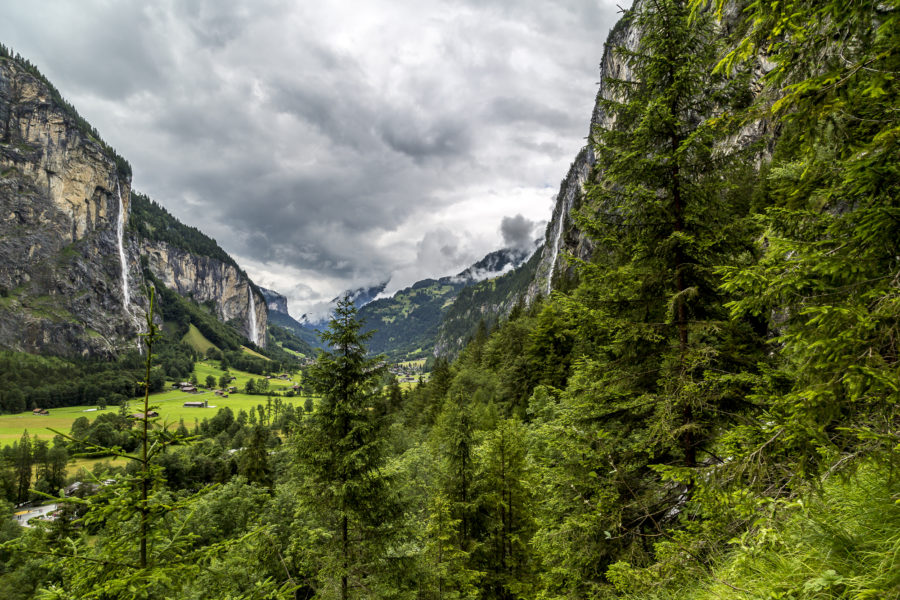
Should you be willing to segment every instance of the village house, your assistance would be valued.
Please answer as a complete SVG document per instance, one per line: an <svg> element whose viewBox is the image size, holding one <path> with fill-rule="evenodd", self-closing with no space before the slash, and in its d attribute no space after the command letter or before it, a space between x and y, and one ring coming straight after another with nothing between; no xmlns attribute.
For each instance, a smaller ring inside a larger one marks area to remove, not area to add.
<svg viewBox="0 0 900 600"><path fill-rule="evenodd" d="M138 420L142 420L146 417L143 412L137 412L130 415L129 414L130 418ZM151 410L147 412L147 416L150 418L158 417L160 415L155 411Z"/></svg>

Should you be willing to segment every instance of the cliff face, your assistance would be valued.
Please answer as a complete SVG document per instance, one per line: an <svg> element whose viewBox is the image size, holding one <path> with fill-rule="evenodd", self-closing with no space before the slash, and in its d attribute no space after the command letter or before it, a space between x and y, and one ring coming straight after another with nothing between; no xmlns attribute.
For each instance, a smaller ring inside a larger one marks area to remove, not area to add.
<svg viewBox="0 0 900 600"><path fill-rule="evenodd" d="M115 156L79 127L74 117L55 102L49 87L13 59L0 58L0 346L26 351L66 354L110 354L134 345L146 302L139 291L141 278L135 246L124 238L120 249L118 227L120 218L127 218L130 176L118 173Z"/></svg>
<svg viewBox="0 0 900 600"><path fill-rule="evenodd" d="M275 291L260 287L259 289L265 300L267 307L270 312L276 312L288 315L287 298L281 294Z"/></svg>
<svg viewBox="0 0 900 600"><path fill-rule="evenodd" d="M603 85L608 78L629 79L630 70L623 60L612 49L623 45L631 51L637 48L641 33L623 19L609 33L600 66L600 85L588 132L588 143L577 155L561 184L552 216L546 230L544 242L534 276L525 295L528 304L539 295L547 295L560 284L560 279L569 275L569 268L565 259L566 252L587 261L593 253L593 244L583 232L579 230L572 217L573 211L581 207L584 197L584 185L588 182L596 163L593 148L593 133L597 127L612 125L613 120L602 108L599 101L607 92Z"/></svg>
<svg viewBox="0 0 900 600"><path fill-rule="evenodd" d="M183 233L187 242L202 237L202 248L219 252L218 258L191 252L165 241L146 241L140 227L128 227L131 195L130 169L60 97L57 91L26 62L0 55L0 348L65 355L111 356L135 347L147 307L139 256L144 255L154 275L176 292L200 302L211 302L220 320L231 323L260 347L266 343L267 307L262 295L228 255L206 237L169 216L164 229ZM135 211L138 221L151 213Z"/></svg>
<svg viewBox="0 0 900 600"><path fill-rule="evenodd" d="M268 319L267 302L263 295L249 279L234 266L213 258L194 254L165 242L141 241L141 252L151 272L167 287L200 303L212 303L219 319L225 322L231 322L252 341L261 347L265 347L265 335Z"/></svg>
<svg viewBox="0 0 900 600"><path fill-rule="evenodd" d="M584 199L584 187L597 169L602 170L603 165L598 165L593 150L595 141L594 132L599 128L611 128L615 123L615 117L606 113L601 104L600 99L614 100L607 82L611 80L631 80L632 73L624 58L614 50L621 47L632 52L637 51L641 40L641 30L625 17L617 23L608 36L600 66L600 83L588 133L588 143L578 154L561 184L552 216L546 230L544 242L534 277L525 293L526 302L530 303L539 295L547 295L574 274L564 257L567 253L584 260L589 260L594 252L593 242L578 227L572 218L573 212L581 207ZM728 151L757 146L752 160L758 165L770 159L776 133L766 119L749 122L732 136L720 143L721 150ZM762 54L758 56L750 78L750 93L758 97L762 90L761 79L774 65ZM723 38L741 21L740 3L730 2L725 8L722 22L717 25ZM644 0L635 0L634 7L640 5Z"/></svg>

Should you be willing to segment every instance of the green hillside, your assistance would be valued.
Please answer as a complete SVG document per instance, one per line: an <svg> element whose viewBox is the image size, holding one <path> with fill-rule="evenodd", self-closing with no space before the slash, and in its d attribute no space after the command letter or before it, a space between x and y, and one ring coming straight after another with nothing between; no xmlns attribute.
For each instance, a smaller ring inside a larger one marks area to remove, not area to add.
<svg viewBox="0 0 900 600"><path fill-rule="evenodd" d="M196 327L193 323L190 323L187 331L181 339L181 341L189 346L202 355L206 355L209 349L218 349L215 345L206 338Z"/></svg>
<svg viewBox="0 0 900 600"><path fill-rule="evenodd" d="M392 361L413 360L431 355L441 321L446 311L465 284L454 282L450 277L438 280L426 279L395 293L393 297L376 300L362 307L359 314L364 323L364 330L374 332L369 343L370 352L377 354L386 354Z"/></svg>
<svg viewBox="0 0 900 600"><path fill-rule="evenodd" d="M444 312L435 340L436 353L442 356L455 356L474 335L482 321L489 328L508 315L516 304L524 301L524 295L533 279L540 259L540 252L536 251L527 262L515 269L499 277L478 282L461 289L457 296Z"/></svg>

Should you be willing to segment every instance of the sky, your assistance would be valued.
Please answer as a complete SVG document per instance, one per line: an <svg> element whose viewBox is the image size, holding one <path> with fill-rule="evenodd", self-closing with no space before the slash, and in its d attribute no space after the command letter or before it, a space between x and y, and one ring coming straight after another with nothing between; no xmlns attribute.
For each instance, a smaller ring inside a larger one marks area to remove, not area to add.
<svg viewBox="0 0 900 600"><path fill-rule="evenodd" d="M0 41L35 64L133 168L133 186L218 241L259 284L287 295L291 314L313 313L342 291L387 281L389 294L424 278L455 274L496 248L525 245L543 236L559 184L588 134L604 41L619 12L614 0L369 0L314 2L271 0L11 0L0 23Z"/></svg>

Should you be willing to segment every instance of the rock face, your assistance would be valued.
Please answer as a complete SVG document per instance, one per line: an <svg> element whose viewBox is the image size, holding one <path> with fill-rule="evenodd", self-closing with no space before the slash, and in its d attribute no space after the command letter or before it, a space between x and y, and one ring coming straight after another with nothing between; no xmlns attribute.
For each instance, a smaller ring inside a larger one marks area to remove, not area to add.
<svg viewBox="0 0 900 600"><path fill-rule="evenodd" d="M264 298L269 311L272 312L276 312L284 314L288 314L287 302L287 298L281 294L275 291L260 287L259 289Z"/></svg>
<svg viewBox="0 0 900 600"><path fill-rule="evenodd" d="M561 184L552 216L546 230L544 242L534 276L525 295L528 304L539 295L547 295L559 285L560 279L570 273L564 254L569 253L580 259L589 260L594 248L590 239L579 230L572 217L573 211L581 207L584 197L584 186L590 178L596 162L592 146L594 138L593 133L598 126L610 126L614 120L602 109L599 100L607 94L604 83L609 78L628 79L631 72L624 62L612 49L623 45L630 50L636 49L640 38L639 32L626 21L622 20L612 30L608 36L600 65L600 85L588 132L588 143L577 155Z"/></svg>
<svg viewBox="0 0 900 600"><path fill-rule="evenodd" d="M0 347L29 352L68 355L112 356L134 347L148 307L140 256L145 254L148 267L166 286L198 302L211 302L220 320L231 323L259 346L264 346L268 309L260 291L235 264L194 254L166 242L143 240L137 232L128 230L131 190L130 167L109 148L72 108L60 100L58 92L25 62L0 55Z"/></svg>
<svg viewBox="0 0 900 600"><path fill-rule="evenodd" d="M74 116L54 100L52 88L13 59L0 57L0 346L24 351L63 354L112 354L134 345L146 302L140 291L141 278L135 245L127 240L122 241L131 302L126 308L117 232L118 219L127 217L131 170L118 168L114 154L81 127Z"/></svg>
<svg viewBox="0 0 900 600"><path fill-rule="evenodd" d="M594 132L599 128L608 128L614 125L615 117L606 113L601 104L600 99L614 100L607 82L611 80L628 80L632 78L631 69L614 49L623 47L632 52L637 51L641 38L641 30L624 17L610 31L600 65L600 83L588 133L588 144L579 152L561 184L551 219L547 227L534 277L525 293L525 302L530 303L539 295L548 295L552 289L558 289L574 275L564 257L567 253L583 260L589 260L594 251L594 244L578 227L572 218L573 212L581 207L584 199L584 186L595 173L595 169L602 169L603 165L597 165L593 149L595 139ZM769 122L762 119L748 123L732 137L720 143L723 150L748 147L759 144L754 159L757 165L771 157L775 135ZM763 54L756 57L750 86L751 92L757 96L762 92L762 77L774 66ZM742 15L739 3L728 2L723 13L724 19L718 26L724 36L741 21ZM635 0L633 7L639 6L645 0Z"/></svg>
<svg viewBox="0 0 900 600"><path fill-rule="evenodd" d="M150 271L167 287L200 303L212 303L220 320L233 323L252 341L261 347L265 347L265 335L268 319L267 302L262 292L237 268L214 258L194 254L165 242L142 241L141 252Z"/></svg>

